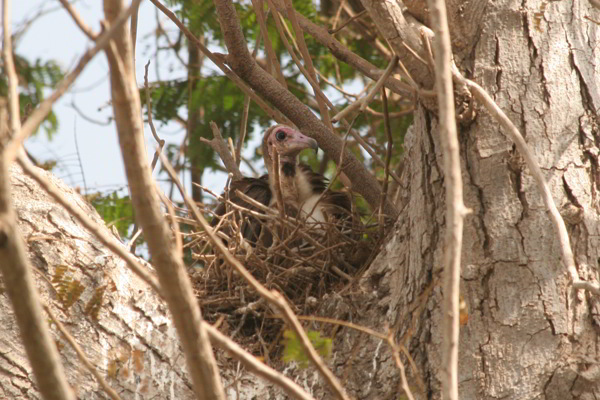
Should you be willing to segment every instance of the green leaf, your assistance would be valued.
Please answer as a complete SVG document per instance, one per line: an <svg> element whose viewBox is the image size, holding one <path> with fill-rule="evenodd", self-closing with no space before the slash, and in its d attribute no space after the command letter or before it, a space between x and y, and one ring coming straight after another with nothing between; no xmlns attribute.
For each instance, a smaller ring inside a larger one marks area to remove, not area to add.
<svg viewBox="0 0 600 400"><path fill-rule="evenodd" d="M308 355L305 352L299 339L294 331L288 330L284 330L284 351L283 360L286 362L297 362L302 369L308 367L309 361ZM307 335L311 343L319 355L324 358L328 358L332 352L332 338L322 337L319 331L308 331Z"/></svg>

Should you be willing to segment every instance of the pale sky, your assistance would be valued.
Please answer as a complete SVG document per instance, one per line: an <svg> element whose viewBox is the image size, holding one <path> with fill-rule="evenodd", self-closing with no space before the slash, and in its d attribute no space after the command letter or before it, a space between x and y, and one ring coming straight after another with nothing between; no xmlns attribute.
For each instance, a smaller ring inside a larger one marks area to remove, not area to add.
<svg viewBox="0 0 600 400"><path fill-rule="evenodd" d="M83 187L84 183L80 171L74 138L76 134L86 184L89 192L105 191L124 186L126 182L114 123L99 125L86 120L71 107L73 102L85 116L98 121L108 121L113 112L109 104L110 98L107 61L102 51L88 65L69 92L55 104L54 109L59 121L59 133L49 142L43 131L27 141L25 146L31 154L39 160L58 159L60 163L53 173L65 180L69 185ZM16 44L16 52L31 61L38 58L44 61L52 59L58 61L64 70L69 70L92 44L81 32L57 0L13 0L13 33L19 29L24 21L37 14L40 8L53 11L38 18L26 31ZM144 66L151 56L143 39L156 25L154 6L148 2L141 3L138 26L138 45L136 49L136 69L138 86L143 86ZM99 22L103 17L102 2L95 0L80 0L75 3L76 8L85 20L95 31L99 31ZM185 133L178 124L171 124L167 126L157 126L160 136L168 142L180 144ZM171 70L170 66L177 66L178 62L174 60L163 59L160 63L160 78L167 79L186 76L182 68ZM204 184L218 192L222 189L226 176L222 174L212 174L207 172L204 176ZM150 158L154 151L155 144L147 125L145 131ZM149 81L156 80L156 66L150 63ZM160 18L165 28L174 27L161 13ZM216 70L212 64L207 67Z"/></svg>

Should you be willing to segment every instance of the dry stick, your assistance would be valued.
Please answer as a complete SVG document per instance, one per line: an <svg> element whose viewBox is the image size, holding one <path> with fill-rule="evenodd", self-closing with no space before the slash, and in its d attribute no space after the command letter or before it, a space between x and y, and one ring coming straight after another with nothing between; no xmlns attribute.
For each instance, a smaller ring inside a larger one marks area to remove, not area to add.
<svg viewBox="0 0 600 400"><path fill-rule="evenodd" d="M362 11L355 15L350 17L349 19L345 21L338 27L337 28L328 30L328 33L334 35L340 31L350 23L355 20L363 16L367 11L366 9Z"/></svg>
<svg viewBox="0 0 600 400"><path fill-rule="evenodd" d="M211 120L210 124L213 134L213 139L209 140L205 138L199 138L202 142L207 144L212 147L214 151L218 153L224 164L226 168L229 173L233 174L234 180L238 180L243 178L238 166L233 158L229 149L221 134L219 129L215 123Z"/></svg>
<svg viewBox="0 0 600 400"><path fill-rule="evenodd" d="M272 167L274 177L277 208L278 208L280 217L285 220L285 208L284 203L281 186L279 161L280 159L279 154L275 146L272 146L274 150L273 154Z"/></svg>
<svg viewBox="0 0 600 400"><path fill-rule="evenodd" d="M321 116L324 120L325 125L333 132L335 132L332 123L327 106L324 100L326 97L318 84L314 66L308 49L304 39L304 33L295 17L296 13L291 0L284 0L290 21L293 29L296 34L296 40L302 57L306 66L307 71L312 79L317 85L312 87L315 91L315 95L319 108ZM274 18L278 13L274 12Z"/></svg>
<svg viewBox="0 0 600 400"><path fill-rule="evenodd" d="M130 253L110 234L106 233L106 229L95 222L84 212L63 196L62 192L51 183L39 172L37 167L33 166L24 154L20 154L17 161L26 174L36 181L42 188L47 193L56 201L64 207L67 211L105 246L115 254L123 259L129 268L161 296L162 296L162 291L156 277L151 273Z"/></svg>
<svg viewBox="0 0 600 400"><path fill-rule="evenodd" d="M132 50L133 60L134 72L135 70L135 55L137 36L137 30L138 20L139 8L141 3L138 3L131 16L130 27L131 40L132 44Z"/></svg>
<svg viewBox="0 0 600 400"><path fill-rule="evenodd" d="M173 230L175 238L175 244L179 257L183 257L183 245L181 236L181 232L177 220L174 208L169 198L162 191L157 188L158 194L161 198L162 202L164 203L167 208L169 217L171 221L172 230Z"/></svg>
<svg viewBox="0 0 600 400"><path fill-rule="evenodd" d="M394 69L398 64L399 58L395 54L383 74L377 81L375 85L371 91L365 96L361 98L344 109L332 118L333 122L336 122L344 118L351 112L359 108L361 113L365 110L367 106L374 98L376 94L380 91L388 77L390 76Z"/></svg>
<svg viewBox="0 0 600 400"><path fill-rule="evenodd" d="M111 81L111 92L113 109L121 151L137 220L143 230L149 251L156 266L157 273L171 317L181 342L188 372L192 381L195 394L201 399L224 399L225 397L217 366L204 325L199 307L183 262L173 241L168 223L163 216L160 199L156 191L156 183L152 177L146 153L142 119L140 113L141 103L132 64L130 37L127 33L126 26L122 28L114 40L116 52L111 45L107 50ZM105 0L104 10L107 18L110 22L123 3L119 0Z"/></svg>
<svg viewBox="0 0 600 400"><path fill-rule="evenodd" d="M439 114L439 126L444 165L444 181L446 189L446 219L443 288L443 306L442 310L443 320L442 363L441 369L442 375L442 399L449 400L458 400L458 358L460 261L462 241L463 221L467 211L463 201L459 148L456 126L451 68L451 46L445 5L444 0L428 0L432 21L431 23L435 30L435 85L438 96Z"/></svg>
<svg viewBox="0 0 600 400"><path fill-rule="evenodd" d="M151 129L151 132L155 140L159 145L153 157L151 165L151 170L155 170L154 169L158 160L158 153L162 151L165 144L165 140L161 139L158 135L155 128L153 121L151 100L149 92L148 75L148 70L150 63L150 59L145 66L144 83L146 104L148 116L148 123Z"/></svg>
<svg viewBox="0 0 600 400"><path fill-rule="evenodd" d="M474 95L486 108L494 118L498 120L504 129L503 132L515 143L517 148L527 164L540 191L545 205L549 212L551 220L557 233L563 261L568 273L574 289L586 290L600 296L600 285L585 281L579 278L567 230L563 219L559 212L553 199L550 190L543 173L527 144L517 128L483 88L476 83L463 77L456 68L453 68L453 73L455 78L466 85L472 90Z"/></svg>
<svg viewBox="0 0 600 400"><path fill-rule="evenodd" d="M392 153L393 139L391 131L390 120L388 109L388 102L385 88L381 88L381 95L383 104L384 124L384 128L387 138L388 143L387 144L384 177L382 188L381 200L379 210L379 224L381 228L382 236L384 236L385 228L383 213L383 207L387 197L389 174L390 170L389 170Z"/></svg>
<svg viewBox="0 0 600 400"><path fill-rule="evenodd" d="M281 71L281 67L278 60L272 45L272 43L268 35L268 30L264 14L263 0L252 0L252 4L260 26L260 35L262 36L267 56L269 62L275 69L274 75L279 82L283 87L287 88L285 77ZM268 73L273 73L270 69ZM258 46L254 49L257 50ZM274 16L276 18L275 13Z"/></svg>
<svg viewBox="0 0 600 400"><path fill-rule="evenodd" d="M59 0L63 6L83 33L90 39L94 41L96 40L98 36L85 22L78 12L74 8L68 0Z"/></svg>
<svg viewBox="0 0 600 400"><path fill-rule="evenodd" d="M168 160L161 153L161 159L166 170L170 176L174 181L190 210L207 234L214 248L218 249L228 263L235 268L238 272L258 293L262 297L283 314L285 320L295 332L300 341L305 352L324 378L331 386L340 399L349 400L343 388L337 379L324 363L322 359L313 347L302 326L288 304L280 293L266 289L228 250L223 243L216 235L214 231L207 222L192 199L186 193Z"/></svg>
<svg viewBox="0 0 600 400"><path fill-rule="evenodd" d="M164 14L183 32L187 39L191 42L216 65L223 71L225 75L231 79L244 93L252 98L265 112L269 116L279 123L287 123L287 118L283 116L280 112L267 105L267 103L253 90L234 72L225 65L222 60L213 53L209 51L207 47L202 44L185 26L176 16L176 15L157 0L149 0Z"/></svg>
<svg viewBox="0 0 600 400"><path fill-rule="evenodd" d="M341 13L346 2L346 0L342 0L339 6L334 19L333 26L334 30L336 28L337 24L338 23L341 16Z"/></svg>
<svg viewBox="0 0 600 400"><path fill-rule="evenodd" d="M4 289L10 299L22 341L35 376L39 391L45 399L70 400L75 398L65 376L58 352L42 314L39 296L35 286L25 245L18 228L17 219L10 196L10 177L8 169L11 162L7 157L7 148L3 146L9 137L16 135L20 128L19 101L17 90L18 80L14 64L12 48L11 17L11 0L3 0L2 14L3 32L3 59L8 80L8 88L9 116L0 108L0 268L2 275ZM6 117L10 118L10 128L6 127Z"/></svg>
<svg viewBox="0 0 600 400"><path fill-rule="evenodd" d="M421 389L425 392L425 387L418 374L419 372L417 367L405 346L394 341L393 336L390 332L386 335L367 327L359 325L346 321L331 318L314 316L296 316L300 320L315 322L321 322L330 324L343 326L374 337L386 341L392 350L397 365L401 372L401 376L402 386L410 400L414 398L410 389L404 370L405 370L404 366L398 356L399 352L404 353L408 361ZM279 315L274 315L268 318L283 318Z"/></svg>
<svg viewBox="0 0 600 400"><path fill-rule="evenodd" d="M247 128L249 116L250 98L249 96L245 95L243 107L242 119L240 125L240 132L236 146L235 151L235 161L238 168L240 167L242 158L242 149L245 139L247 132Z"/></svg>
<svg viewBox="0 0 600 400"><path fill-rule="evenodd" d="M61 322L55 316L47 305L43 305L44 310L48 315L50 319L56 326L63 336L75 351L79 359L84 365L87 370L91 373L106 393L114 400L121 400L121 398L111 386L107 383L96 369L94 365L92 364L76 341Z"/></svg>
<svg viewBox="0 0 600 400"><path fill-rule="evenodd" d="M281 373L269 367L245 350L231 339L221 333L218 329L211 325L207 325L207 331L213 344L214 345L226 351L233 357L239 361L250 371L276 385L280 387L287 393L294 398L301 400L314 400L314 398L307 393L297 384Z"/></svg>
<svg viewBox="0 0 600 400"><path fill-rule="evenodd" d="M330 50L335 57L351 66L375 81L379 79L383 73L379 68L355 54L329 34L326 29L314 23L300 13L296 12L295 16L303 30L312 36L319 42ZM385 82L385 86L394 92L401 95L413 94L415 90L408 85L394 78L390 78ZM275 5L278 11L287 15L284 5L281 4L280 0L276 0Z"/></svg>
<svg viewBox="0 0 600 400"><path fill-rule="evenodd" d="M414 400L414 397L409 387L406 375L405 368L400 358L398 346L395 344L391 330L386 340L391 348L396 365L400 371L401 379L401 386L407 396L408 400Z"/></svg>
<svg viewBox="0 0 600 400"><path fill-rule="evenodd" d="M6 151L6 156L9 163L15 160L18 155L18 150L26 139L36 130L46 117L51 110L54 103L64 94L94 56L106 46L112 38L116 35L120 28L129 17L132 12L134 7L142 1L140 0L133 0L130 6L126 9L121 11L109 29L104 31L98 38L94 47L85 52L71 73L68 74L57 86L56 90L39 105L27 119L21 128L19 132L7 146Z"/></svg>
<svg viewBox="0 0 600 400"><path fill-rule="evenodd" d="M334 112L339 115L336 108L324 94L321 90L319 86L305 68L304 68L295 54L284 33L281 22L277 18L277 12L274 12L276 27L286 48L303 75L310 84L315 92L315 96L318 100L320 98L325 101L330 109ZM367 151L374 161L384 167L385 165L381 159L355 130L350 129L350 133L361 146ZM345 128L351 126L342 116L341 121ZM400 184L400 180L392 170L391 175ZM273 0L267 0L271 6ZM328 113L323 114L328 117ZM375 209L375 204L371 206ZM330 126L330 130L332 130L331 124ZM289 16L291 13L287 12ZM384 78L381 82L385 80Z"/></svg>

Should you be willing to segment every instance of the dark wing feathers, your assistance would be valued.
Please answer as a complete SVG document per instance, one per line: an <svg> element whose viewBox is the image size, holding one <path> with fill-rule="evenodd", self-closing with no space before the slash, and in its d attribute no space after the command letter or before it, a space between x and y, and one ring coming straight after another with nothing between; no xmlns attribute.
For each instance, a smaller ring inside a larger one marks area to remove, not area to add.
<svg viewBox="0 0 600 400"><path fill-rule="evenodd" d="M266 206L270 203L272 195L269 185L268 176L265 175L259 178L245 178L232 182L228 191L222 195L233 203L262 214L262 210L244 200L237 195L237 190L243 193L247 196ZM247 216L247 220L242 223L241 233L245 239L252 243L256 243L261 232L262 224L260 220L253 216ZM211 222L211 226L216 226L220 220L220 217L224 215L228 208L226 202L221 202L215 210L215 216ZM239 213L236 212L236 221L240 221L239 217ZM230 235L230 232L223 230L226 234Z"/></svg>
<svg viewBox="0 0 600 400"><path fill-rule="evenodd" d="M322 175L315 172L306 164L299 164L298 167L301 173L308 179L314 194L318 195L322 194L320 205L328 215L338 221L340 232L349 222L354 221L352 207L352 195L343 191L334 191L328 190L328 180ZM258 178L245 178L232 182L228 191L222 195L232 202L250 210L263 213L260 209L240 198L236 192L238 190L253 199L266 206L270 203L273 195L269 186L268 174ZM263 223L259 218L247 215L242 223L241 232L244 238L252 244L256 244L261 234ZM211 226L215 227L229 208L225 202L221 202L215 210L215 216L211 222ZM271 234L266 228L261 242L268 247L271 241ZM290 206L285 209L286 214L295 217L299 211ZM225 227L221 230L228 235L232 235L229 228ZM240 221L240 213L235 212L236 223Z"/></svg>

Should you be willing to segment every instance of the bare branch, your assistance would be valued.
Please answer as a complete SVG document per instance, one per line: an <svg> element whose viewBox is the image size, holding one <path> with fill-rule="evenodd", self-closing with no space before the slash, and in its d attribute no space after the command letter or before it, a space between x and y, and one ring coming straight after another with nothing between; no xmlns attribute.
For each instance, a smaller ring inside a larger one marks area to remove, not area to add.
<svg viewBox="0 0 600 400"><path fill-rule="evenodd" d="M83 33L91 40L96 41L99 36L88 26L80 15L68 0L59 0L63 6Z"/></svg>
<svg viewBox="0 0 600 400"><path fill-rule="evenodd" d="M56 326L63 336L75 351L78 357L85 367L94 377L106 393L114 400L121 400L120 396L107 383L86 356L82 349L64 326L54 315L48 306L44 305L43 307L49 317Z"/></svg>
<svg viewBox="0 0 600 400"><path fill-rule="evenodd" d="M438 95L439 115L439 128L443 154L444 168L444 181L446 189L446 221L444 253L443 314L442 371L442 399L449 400L458 400L458 355L459 323L459 304L460 262L462 242L463 221L466 210L463 199L458 137L457 137L451 69L452 57L450 39L445 4L444 0L428 0L432 22L435 32L435 87Z"/></svg>
<svg viewBox="0 0 600 400"><path fill-rule="evenodd" d="M106 50L110 69L112 102L123 159L137 221L144 231L144 235L154 262L167 305L181 341L188 371L193 383L194 390L199 399L225 399L224 392L216 364L197 302L179 250L173 241L171 232L162 212L156 186L151 174L146 154L142 120L139 112L141 105L133 67L132 47L127 27L123 25L114 39L115 51L111 46ZM108 21L113 21L122 7L121 0L104 0L104 10Z"/></svg>
<svg viewBox="0 0 600 400"><path fill-rule="evenodd" d="M10 161L7 155L7 149L4 145L9 137L16 134L20 130L19 101L17 90L17 76L14 64L12 49L11 18L11 0L3 0L2 14L3 32L3 59L8 81L9 116L7 116L5 106L0 106L0 268L3 280L3 286L11 302L24 346L41 393L46 399L69 400L76 398L68 383L55 345L43 317L39 298L31 272L31 268L23 241L17 225L17 219L12 204L10 193L10 178L8 168ZM10 130L6 125L10 117Z"/></svg>

